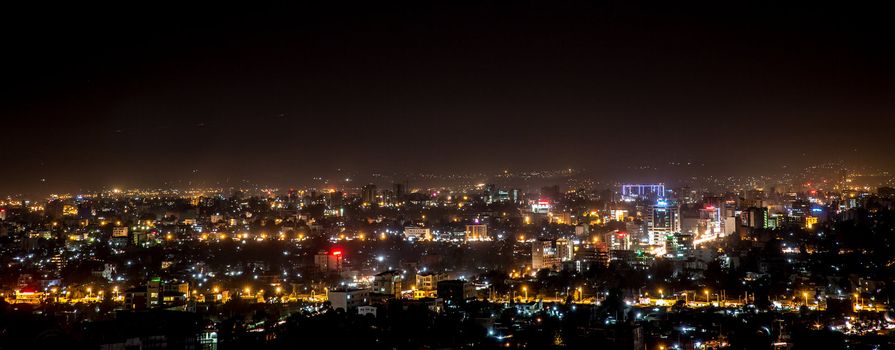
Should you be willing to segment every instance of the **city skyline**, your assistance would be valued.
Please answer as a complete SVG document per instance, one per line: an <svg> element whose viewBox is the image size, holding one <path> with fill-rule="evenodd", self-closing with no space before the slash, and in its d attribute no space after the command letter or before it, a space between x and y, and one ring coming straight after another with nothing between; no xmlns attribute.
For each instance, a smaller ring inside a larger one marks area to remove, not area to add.
<svg viewBox="0 0 895 350"><path fill-rule="evenodd" d="M681 2L496 0L232 3L164 0L148 2L18 2L3 6L0 34L0 348L155 349L607 349L611 350L832 349L873 350L895 348L895 88L895 49L889 9L865 3L686 1Z"/></svg>

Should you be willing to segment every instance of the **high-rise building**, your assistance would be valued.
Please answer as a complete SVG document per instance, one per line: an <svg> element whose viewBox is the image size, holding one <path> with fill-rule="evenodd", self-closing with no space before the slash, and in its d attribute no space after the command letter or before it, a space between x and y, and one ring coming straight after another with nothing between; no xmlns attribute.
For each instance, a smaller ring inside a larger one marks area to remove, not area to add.
<svg viewBox="0 0 895 350"><path fill-rule="evenodd" d="M573 242L568 239L564 238L560 238L555 241L556 253L558 259L562 262L569 261L573 259L574 253L574 247Z"/></svg>
<svg viewBox="0 0 895 350"><path fill-rule="evenodd" d="M511 189L509 193L509 200L514 203L521 203L522 199L522 193L520 189Z"/></svg>
<svg viewBox="0 0 895 350"><path fill-rule="evenodd" d="M554 245L554 241L550 240L537 240L532 243L532 251L531 255L532 259L532 264L531 269L536 272L542 269L557 269L560 265L560 259L557 253L557 249Z"/></svg>
<svg viewBox="0 0 895 350"><path fill-rule="evenodd" d="M660 198L653 204L648 207L647 216L647 228L649 235L649 244L655 246L664 246L665 238L669 235L681 231L680 209L680 205L675 202Z"/></svg>
<svg viewBox="0 0 895 350"><path fill-rule="evenodd" d="M377 203L377 186L373 184L369 184L362 187L362 200L363 202L371 205Z"/></svg>
<svg viewBox="0 0 895 350"><path fill-rule="evenodd" d="M606 233L604 241L608 246L608 249L615 250L632 250L632 242L631 235L626 231L615 231Z"/></svg>
<svg viewBox="0 0 895 350"><path fill-rule="evenodd" d="M763 229L768 227L768 221L769 217L767 208L751 207L741 212L741 219L742 225L748 227L758 229Z"/></svg>
<svg viewBox="0 0 895 350"><path fill-rule="evenodd" d="M403 197L406 193L405 191L405 187L406 187L404 183L394 183L392 187L393 187L392 191L394 196L399 199Z"/></svg>

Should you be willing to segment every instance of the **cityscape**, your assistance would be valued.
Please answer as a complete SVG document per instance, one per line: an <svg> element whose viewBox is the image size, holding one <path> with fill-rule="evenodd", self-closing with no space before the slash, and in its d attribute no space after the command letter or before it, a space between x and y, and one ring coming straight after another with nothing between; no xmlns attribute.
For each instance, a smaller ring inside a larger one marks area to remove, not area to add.
<svg viewBox="0 0 895 350"><path fill-rule="evenodd" d="M596 189L569 187L575 172L558 171L549 180L564 183L532 190L481 183L455 187L419 188L408 182L353 184L344 181L320 188L114 189L94 193L56 194L41 200L9 198L1 202L3 342L10 347L38 342L76 343L107 348L229 348L255 344L274 347L299 346L306 337L351 335L343 347L546 348L713 349L743 347L789 349L796 343L870 349L889 344L895 323L891 316L895 176L886 172L864 174L828 165L825 172L803 172L798 182L735 187L714 193L697 181L685 186L621 183Z"/></svg>
<svg viewBox="0 0 895 350"><path fill-rule="evenodd" d="M689 2L684 3L512 1L228 4L200 3L10 5L7 18L0 119L0 349L615 349L624 350L811 349L895 349L895 89L889 12L855 5Z"/></svg>

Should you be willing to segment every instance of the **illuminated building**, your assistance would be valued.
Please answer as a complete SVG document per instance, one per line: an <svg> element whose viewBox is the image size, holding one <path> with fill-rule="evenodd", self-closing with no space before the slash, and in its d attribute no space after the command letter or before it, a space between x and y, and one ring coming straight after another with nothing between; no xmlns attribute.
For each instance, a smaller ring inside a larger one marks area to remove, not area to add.
<svg viewBox="0 0 895 350"><path fill-rule="evenodd" d="M615 231L606 234L606 239L604 239L604 242L608 243L608 248L612 250L631 250L632 246L632 242L631 237L627 232L621 231Z"/></svg>
<svg viewBox="0 0 895 350"><path fill-rule="evenodd" d="M467 242L472 241L486 241L491 239L488 235L488 226L485 224L470 224L466 226L465 235L465 239Z"/></svg>
<svg viewBox="0 0 895 350"><path fill-rule="evenodd" d="M405 227L404 231L404 235L406 239L411 240L432 240L431 228L426 228L410 226L411 227Z"/></svg>
<svg viewBox="0 0 895 350"><path fill-rule="evenodd" d="M610 212L610 219L613 220L621 222L626 220L625 219L628 215L628 210L618 209L611 209Z"/></svg>
<svg viewBox="0 0 895 350"><path fill-rule="evenodd" d="M574 252L574 247L573 242L568 239L564 238L560 238L555 241L556 253L557 258L562 262L572 260Z"/></svg>
<svg viewBox="0 0 895 350"><path fill-rule="evenodd" d="M169 307L173 306L184 305L189 295L189 284L185 283L165 283L158 277L154 277L148 281L145 285L138 287L129 289L125 291L125 304L127 308L139 310L160 307Z"/></svg>
<svg viewBox="0 0 895 350"><path fill-rule="evenodd" d="M319 251L315 256L315 265L319 271L342 271L343 265L343 252L340 250L334 250L330 252L324 251Z"/></svg>
<svg viewBox="0 0 895 350"><path fill-rule="evenodd" d="M415 286L417 290L426 291L435 291L438 283L439 282L447 279L447 274L428 271L430 272L426 272L420 273L416 275L416 284Z"/></svg>
<svg viewBox="0 0 895 350"><path fill-rule="evenodd" d="M751 207L741 212L741 219L742 225L747 227L759 229L763 229L768 227L768 221L769 217L767 208Z"/></svg>
<svg viewBox="0 0 895 350"><path fill-rule="evenodd" d="M536 271L547 268L548 269L558 269L560 265L560 258L557 253L557 250L552 240L537 240L532 243L532 251L531 255L532 263L532 270Z"/></svg>
<svg viewBox="0 0 895 350"><path fill-rule="evenodd" d="M626 184L621 186L621 196L623 201L633 201L637 199L651 199L664 197L665 193L665 185L660 183L661 184Z"/></svg>
<svg viewBox="0 0 895 350"><path fill-rule="evenodd" d="M328 291L327 296L333 310L341 309L345 311L349 311L357 308L357 307L366 305L369 303L370 289L361 289L347 288L345 289L333 289Z"/></svg>
<svg viewBox="0 0 895 350"><path fill-rule="evenodd" d="M805 227L808 229L812 229L814 225L816 225L818 222L818 217L810 216L809 216L805 218Z"/></svg>
<svg viewBox="0 0 895 350"><path fill-rule="evenodd" d="M547 200L541 199L531 204L531 212L534 214L547 214L550 210L551 206L549 201Z"/></svg>
<svg viewBox="0 0 895 350"><path fill-rule="evenodd" d="M699 208L697 217L683 217L681 220L681 232L689 234L695 242L700 243L728 235L725 230L727 225L733 225L732 221L722 217L722 213L721 208L713 205L706 205L705 207ZM731 226L730 229L735 228Z"/></svg>
<svg viewBox="0 0 895 350"><path fill-rule="evenodd" d="M397 297L399 297L402 290L403 276L399 271L395 270L388 270L375 275L372 286L374 293L385 294Z"/></svg>
<svg viewBox="0 0 895 350"><path fill-rule="evenodd" d="M649 236L649 244L655 246L664 245L664 239L667 235L681 231L680 211L680 207L677 203L663 199L659 199L653 204L648 207L647 214L647 228Z"/></svg>
<svg viewBox="0 0 895 350"><path fill-rule="evenodd" d="M572 225L572 217L570 213L566 212L561 212L559 213L552 213L548 214L549 216L549 222L553 224L568 225Z"/></svg>
<svg viewBox="0 0 895 350"><path fill-rule="evenodd" d="M601 266L608 266L610 259L610 252L607 244L601 242L599 243L585 244L579 247L572 262L574 270L580 272L586 271L598 265Z"/></svg>
<svg viewBox="0 0 895 350"><path fill-rule="evenodd" d="M693 248L694 235L687 233L682 233L678 232L667 236L665 241L666 247L665 247L667 256L678 259L682 259L686 256L688 251Z"/></svg>
<svg viewBox="0 0 895 350"><path fill-rule="evenodd" d="M15 291L15 299L13 300L13 304L40 304L45 294L36 290L32 288L23 288L23 289Z"/></svg>
<svg viewBox="0 0 895 350"><path fill-rule="evenodd" d="M128 227L126 226L117 226L112 229L112 237L128 237Z"/></svg>
<svg viewBox="0 0 895 350"><path fill-rule="evenodd" d="M376 306L368 305L357 306L357 311L359 316L371 315L375 318L379 309Z"/></svg>

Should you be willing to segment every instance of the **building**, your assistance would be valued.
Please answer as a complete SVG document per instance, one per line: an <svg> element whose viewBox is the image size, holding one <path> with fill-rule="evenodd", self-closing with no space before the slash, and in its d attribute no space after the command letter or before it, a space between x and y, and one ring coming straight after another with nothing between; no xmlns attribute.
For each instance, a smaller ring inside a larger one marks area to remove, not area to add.
<svg viewBox="0 0 895 350"><path fill-rule="evenodd" d="M680 205L673 201L662 199L658 199L655 203L649 206L647 212L647 218L648 244L652 246L664 246L665 238L669 235L681 231Z"/></svg>
<svg viewBox="0 0 895 350"><path fill-rule="evenodd" d="M573 259L574 253L575 248L573 242L568 239L564 238L560 238L555 241L556 257L562 262L569 261Z"/></svg>
<svg viewBox="0 0 895 350"><path fill-rule="evenodd" d="M805 219L805 228L808 229L812 229L818 222L818 217L812 216L806 216Z"/></svg>
<svg viewBox="0 0 895 350"><path fill-rule="evenodd" d="M367 289L345 288L347 289L333 289L328 291L327 296L333 310L341 309L347 312L348 311L354 310L360 306L368 305L371 291Z"/></svg>
<svg viewBox="0 0 895 350"><path fill-rule="evenodd" d="M623 201L633 201L637 199L646 199L646 200L664 197L665 195L665 185L660 183L658 184L626 184L621 186L621 196Z"/></svg>
<svg viewBox="0 0 895 350"><path fill-rule="evenodd" d="M443 273L438 273L430 271L426 272L422 272L417 274L415 278L416 283L414 289L418 290L427 291L432 291L436 290L437 283L443 280L447 280L447 274Z"/></svg>
<svg viewBox="0 0 895 350"><path fill-rule="evenodd" d="M560 266L560 259L557 253L557 250L552 240L538 240L533 242L532 243L532 251L531 255L532 261L532 271L536 272L542 269L550 269L557 270Z"/></svg>
<svg viewBox="0 0 895 350"><path fill-rule="evenodd" d="M624 222L628 216L628 210L622 209L611 209L609 212L609 220L612 220L620 222Z"/></svg>
<svg viewBox="0 0 895 350"><path fill-rule="evenodd" d="M358 315L364 316L367 315L371 315L375 318L377 316L377 312L378 308L375 306L367 305L363 305L365 306L358 306L357 309Z"/></svg>
<svg viewBox="0 0 895 350"><path fill-rule="evenodd" d="M768 221L769 217L767 208L751 207L741 212L741 219L742 225L750 228L759 229L763 229L768 228Z"/></svg>
<svg viewBox="0 0 895 350"><path fill-rule="evenodd" d="M617 231L606 233L604 241L608 245L608 249L613 250L632 250L632 242L631 235L624 231Z"/></svg>
<svg viewBox="0 0 895 350"><path fill-rule="evenodd" d="M607 243L594 243L580 246L574 257L574 259L571 263L574 270L579 272L583 272L595 267L600 266L605 267L609 265L610 259L610 254Z"/></svg>
<svg viewBox="0 0 895 350"><path fill-rule="evenodd" d="M483 241L490 240L490 237L488 235L488 226L485 224L470 224L466 226L465 235L465 239L467 242L474 241Z"/></svg>
<svg viewBox="0 0 895 350"><path fill-rule="evenodd" d="M114 238L121 237L128 237L128 227L126 226L117 226L112 228L112 237L116 237Z"/></svg>
<svg viewBox="0 0 895 350"><path fill-rule="evenodd" d="M411 240L431 240L432 238L431 229L419 227L411 226L409 227L405 227L404 231L404 235L406 239Z"/></svg>
<svg viewBox="0 0 895 350"><path fill-rule="evenodd" d="M384 294L396 297L400 297L403 285L403 276L398 270L388 270L380 273L374 276L374 279L372 285L372 292L382 294Z"/></svg>
<svg viewBox="0 0 895 350"><path fill-rule="evenodd" d="M156 277L149 280L145 285L129 289L125 291L125 304L126 308L134 310L141 310L162 307L172 307L185 305L190 295L189 286L187 283L163 283L160 278Z"/></svg>
<svg viewBox="0 0 895 350"><path fill-rule="evenodd" d="M678 232L668 236L666 239L666 256L677 259L683 259L687 256L689 252L694 246L693 242L695 237L689 233L682 233Z"/></svg>
<svg viewBox="0 0 895 350"><path fill-rule="evenodd" d="M432 291L436 290L437 284L439 282L447 279L447 275L443 273L438 273L429 271L429 272L418 273L416 276L416 288L414 289L425 291Z"/></svg>
<svg viewBox="0 0 895 350"><path fill-rule="evenodd" d="M539 200L531 204L531 209L530 209L532 214L546 214L551 211L550 210L551 206L550 201L542 199Z"/></svg>
<svg viewBox="0 0 895 350"><path fill-rule="evenodd" d="M463 280L445 280L437 282L437 296L449 304L457 304L462 303L468 300L476 298L476 293L474 285Z"/></svg>
<svg viewBox="0 0 895 350"><path fill-rule="evenodd" d="M549 222L553 224L566 225L573 225L573 217L571 213L565 212L558 212L556 213L548 213Z"/></svg>
<svg viewBox="0 0 895 350"><path fill-rule="evenodd" d="M23 288L23 289L15 291L15 297L12 301L13 304L32 304L36 305L41 303L44 298L44 293L34 288Z"/></svg>
<svg viewBox="0 0 895 350"><path fill-rule="evenodd" d="M343 252L340 250L334 250L330 252L324 251L319 251L315 256L315 265L319 271L333 271L338 272L342 271L343 267Z"/></svg>
<svg viewBox="0 0 895 350"><path fill-rule="evenodd" d="M376 185L369 184L362 187L362 200L364 203L372 205L373 204L378 203L377 196L377 189Z"/></svg>
<svg viewBox="0 0 895 350"><path fill-rule="evenodd" d="M575 236L577 237L581 237L586 236L590 234L590 225L587 223L583 223L576 226L575 227Z"/></svg>

